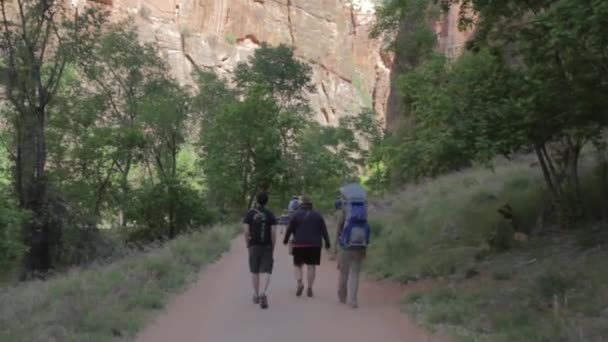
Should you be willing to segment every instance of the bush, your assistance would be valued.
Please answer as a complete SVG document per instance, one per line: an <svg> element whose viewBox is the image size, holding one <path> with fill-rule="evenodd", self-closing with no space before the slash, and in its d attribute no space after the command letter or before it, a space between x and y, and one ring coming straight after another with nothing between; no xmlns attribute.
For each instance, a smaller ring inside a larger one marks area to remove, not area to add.
<svg viewBox="0 0 608 342"><path fill-rule="evenodd" d="M173 238L178 234L210 225L217 221L217 215L209 209L200 193L178 180L168 180L154 184L146 184L134 192L135 194L128 209L127 214L132 224L128 233L128 241L152 241Z"/></svg>
<svg viewBox="0 0 608 342"><path fill-rule="evenodd" d="M7 189L3 189L0 193L0 274L2 274L13 266L26 250L26 247L21 243L20 230L21 224L27 216L26 214L18 209L15 203L6 196Z"/></svg>

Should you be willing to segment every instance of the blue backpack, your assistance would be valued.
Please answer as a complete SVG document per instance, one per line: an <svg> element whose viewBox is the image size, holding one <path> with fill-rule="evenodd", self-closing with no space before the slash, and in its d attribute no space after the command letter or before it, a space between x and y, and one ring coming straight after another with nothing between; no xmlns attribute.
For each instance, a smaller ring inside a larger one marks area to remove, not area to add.
<svg viewBox="0 0 608 342"><path fill-rule="evenodd" d="M348 248L349 247L367 247L370 241L370 227L368 221L367 208L367 204L365 200L351 200L344 203L346 214L344 225L339 241L340 246Z"/></svg>

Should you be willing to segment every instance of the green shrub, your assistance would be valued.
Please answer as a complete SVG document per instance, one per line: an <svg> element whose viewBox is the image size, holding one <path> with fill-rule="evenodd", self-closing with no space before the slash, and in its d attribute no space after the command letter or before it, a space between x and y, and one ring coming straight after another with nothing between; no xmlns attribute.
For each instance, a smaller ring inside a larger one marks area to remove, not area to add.
<svg viewBox="0 0 608 342"><path fill-rule="evenodd" d="M200 193L178 180L169 179L155 184L146 183L136 191L127 212L127 216L133 224L128 233L128 240L133 241L153 241L176 237L178 234L210 225L217 221L217 215L209 209Z"/></svg>
<svg viewBox="0 0 608 342"><path fill-rule="evenodd" d="M20 232L21 223L27 218L27 214L19 210L14 202L6 196L8 191L5 187L0 190L0 274L6 274L9 269L13 266L26 250L26 248L22 243Z"/></svg>
<svg viewBox="0 0 608 342"><path fill-rule="evenodd" d="M236 44L237 40L236 36L234 34L230 33L226 33L225 36L225 41L231 45L232 45Z"/></svg>

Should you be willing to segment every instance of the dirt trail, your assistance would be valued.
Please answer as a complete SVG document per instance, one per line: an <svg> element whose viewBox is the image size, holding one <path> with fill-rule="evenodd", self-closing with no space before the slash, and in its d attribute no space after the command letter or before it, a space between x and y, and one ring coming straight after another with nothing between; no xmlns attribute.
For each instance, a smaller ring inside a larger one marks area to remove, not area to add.
<svg viewBox="0 0 608 342"><path fill-rule="evenodd" d="M404 291L396 285L365 281L360 290L360 309L353 310L338 303L336 297L337 272L335 263L324 259L318 272L314 298L296 298L291 260L284 246L278 247L275 253L275 269L269 291L269 310L262 310L251 302L251 292L247 263L247 253L243 242L241 238L235 240L230 251L219 261L205 270L197 283L183 294L177 297L156 321L138 336L137 342L307 342L314 341L377 342L439 342L439 338L430 335L418 327L399 312L398 303Z"/></svg>

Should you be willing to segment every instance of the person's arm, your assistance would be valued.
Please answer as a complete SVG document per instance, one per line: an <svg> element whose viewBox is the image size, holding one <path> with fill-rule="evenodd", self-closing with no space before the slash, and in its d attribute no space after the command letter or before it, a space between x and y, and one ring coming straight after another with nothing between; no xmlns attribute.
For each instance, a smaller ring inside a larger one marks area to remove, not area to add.
<svg viewBox="0 0 608 342"><path fill-rule="evenodd" d="M287 229L284 236L283 243L283 244L287 244L290 238L294 231L294 220L295 219L291 218L287 227Z"/></svg>
<svg viewBox="0 0 608 342"><path fill-rule="evenodd" d="M244 219L242 224L243 234L245 241L246 246L248 247L250 236L250 225L252 222L251 214L249 210L245 215Z"/></svg>
<svg viewBox="0 0 608 342"><path fill-rule="evenodd" d="M243 234L245 241L247 247L249 240L249 225L244 223L245 224L242 224L243 230Z"/></svg>
<svg viewBox="0 0 608 342"><path fill-rule="evenodd" d="M330 250L331 244L325 220L321 216L321 231L323 239L325 243L325 248Z"/></svg>

